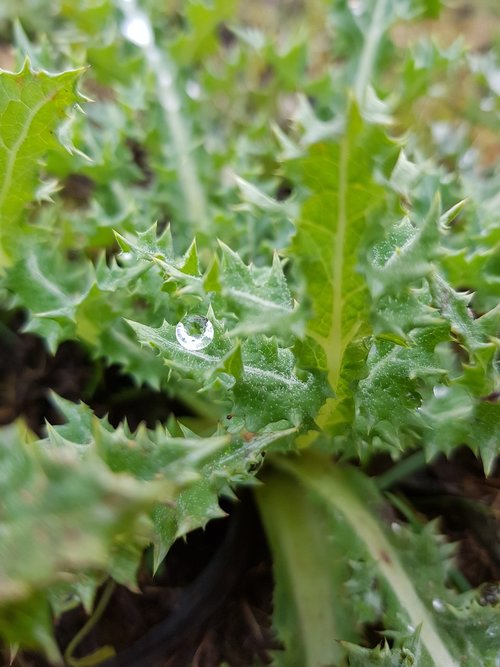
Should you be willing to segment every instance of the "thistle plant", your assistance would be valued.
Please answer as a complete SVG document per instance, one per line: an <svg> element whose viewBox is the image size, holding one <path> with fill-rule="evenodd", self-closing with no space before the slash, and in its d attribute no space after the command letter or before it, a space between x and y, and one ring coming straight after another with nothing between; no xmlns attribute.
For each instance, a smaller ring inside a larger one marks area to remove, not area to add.
<svg viewBox="0 0 500 667"><path fill-rule="evenodd" d="M173 417L153 429L112 424L84 404L51 397L66 423L46 426L41 439L20 422L2 428L0 452L0 635L6 647L41 650L55 665L63 659L54 635L54 619L80 603L91 614L97 589L107 579L132 588L146 547L153 546L153 572L161 565L174 541L224 515L218 500L245 485L252 487L272 553L275 583L274 628L284 647L273 654L274 664L289 667L404 665L420 667L498 666L500 658L499 604L484 604L477 589L457 584L454 546L445 540L436 521L423 521L406 501L390 493L388 477L369 474L371 464L383 455L390 461L391 484L416 468L467 445L491 475L498 452L498 169L470 139L498 118L498 52L476 55L457 42L446 48L424 35L402 48L395 38L396 28L439 16L437 0L305 3L300 15L267 6L266 31L235 1L172 3L103 0L61 4L38 25L33 14L48 3L24 0L1 9L2 31L12 36L12 71L0 71L0 273L2 309L26 312L25 331L38 335L52 353L66 340L78 341L95 361L118 365L138 384L153 387L186 406L192 418ZM84 202L72 199L68 183L75 174L92 184ZM463 91L455 109L446 108L459 70ZM381 645L367 647L366 626L381 627Z"/></svg>

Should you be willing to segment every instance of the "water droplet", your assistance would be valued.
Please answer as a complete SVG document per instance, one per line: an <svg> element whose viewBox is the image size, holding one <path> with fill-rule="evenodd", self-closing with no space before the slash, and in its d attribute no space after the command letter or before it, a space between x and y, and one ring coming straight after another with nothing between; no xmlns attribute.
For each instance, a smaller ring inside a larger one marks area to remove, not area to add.
<svg viewBox="0 0 500 667"><path fill-rule="evenodd" d="M492 97L488 97L486 98L485 98L481 101L480 106L481 110L487 112L491 112L494 110L495 106L495 99Z"/></svg>
<svg viewBox="0 0 500 667"><path fill-rule="evenodd" d="M131 262L134 258L133 252L129 252L128 251L120 253L119 258L121 260L125 263L127 263Z"/></svg>
<svg viewBox="0 0 500 667"><path fill-rule="evenodd" d="M445 386L441 385L436 385L433 389L433 393L436 398L443 398L448 394L449 390L449 388Z"/></svg>
<svg viewBox="0 0 500 667"><path fill-rule="evenodd" d="M433 608L436 612L441 612L445 611L445 603L440 599L437 598L432 600L432 604Z"/></svg>
<svg viewBox="0 0 500 667"><path fill-rule="evenodd" d="M158 79L160 87L167 89L171 87L173 83L173 78L172 73L162 68L158 73ZM157 54L157 51L153 52ZM161 60L160 62L160 68L161 66Z"/></svg>
<svg viewBox="0 0 500 667"><path fill-rule="evenodd" d="M391 528L394 533L400 533L402 529L402 527L400 523L396 522L392 522L391 524Z"/></svg>
<svg viewBox="0 0 500 667"><path fill-rule="evenodd" d="M208 346L212 341L214 337L214 331L212 323L206 318L198 315L192 315L186 317L176 325L176 338L180 345L186 349L191 351L200 350Z"/></svg>
<svg viewBox="0 0 500 667"><path fill-rule="evenodd" d="M413 625L409 624L407 626L407 632L411 634L414 634L415 632L415 627Z"/></svg>
<svg viewBox="0 0 500 667"><path fill-rule="evenodd" d="M122 33L125 38L137 46L142 47L150 46L153 42L153 35L150 24L145 17L138 15L134 15L126 18L121 27Z"/></svg>
<svg viewBox="0 0 500 667"><path fill-rule="evenodd" d="M363 14L365 9L364 4L361 0L348 0L348 5L353 15L357 17Z"/></svg>
<svg viewBox="0 0 500 667"><path fill-rule="evenodd" d="M188 80L185 89L186 93L191 99L196 100L200 99L201 93L201 87L198 82L192 80Z"/></svg>

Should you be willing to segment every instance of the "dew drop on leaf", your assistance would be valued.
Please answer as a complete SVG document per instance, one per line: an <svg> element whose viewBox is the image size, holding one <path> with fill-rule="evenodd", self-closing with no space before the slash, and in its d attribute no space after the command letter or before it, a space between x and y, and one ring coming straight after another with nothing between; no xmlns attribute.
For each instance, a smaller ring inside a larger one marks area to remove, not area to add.
<svg viewBox="0 0 500 667"><path fill-rule="evenodd" d="M199 350L208 346L212 341L214 337L214 331L212 323L206 318L198 315L192 315L186 317L177 324L176 329L176 336L177 340L181 346L188 350Z"/></svg>
<svg viewBox="0 0 500 667"><path fill-rule="evenodd" d="M362 0L348 0L348 5L353 15L357 17L363 14L365 9Z"/></svg>
<svg viewBox="0 0 500 667"><path fill-rule="evenodd" d="M432 600L432 604L433 608L436 612L443 612L445 609L445 605L443 601L437 598Z"/></svg>
<svg viewBox="0 0 500 667"><path fill-rule="evenodd" d="M188 80L185 87L186 94L193 100L198 100L201 95L201 88L198 82L192 80Z"/></svg>
<svg viewBox="0 0 500 667"><path fill-rule="evenodd" d="M142 47L146 47L152 44L153 38L151 28L146 19L139 15L135 15L126 18L121 27L122 33L125 38L137 46Z"/></svg>

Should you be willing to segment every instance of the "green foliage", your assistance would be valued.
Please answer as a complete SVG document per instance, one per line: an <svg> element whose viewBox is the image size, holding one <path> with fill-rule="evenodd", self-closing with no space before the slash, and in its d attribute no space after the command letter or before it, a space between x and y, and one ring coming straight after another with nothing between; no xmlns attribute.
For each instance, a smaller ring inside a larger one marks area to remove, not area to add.
<svg viewBox="0 0 500 667"><path fill-rule="evenodd" d="M275 548L282 571L288 574L289 580L284 584L278 578L278 620L284 625L283 635L297 638L303 636L293 662L286 658L282 664L320 665L338 659L338 640L354 636L361 641L359 621L374 622L382 615L385 625L402 648L391 652L387 648L370 652L358 647L349 648L350 664L397 664L396 659L427 667L458 666L470 661L494 666L498 656L498 624L500 609L481 605L471 592L460 595L445 585L453 547L438 540L433 524L408 528L395 521L389 529L381 520L384 502L371 481L351 468L331 465L323 456L305 455L299 461L291 458L274 460L279 471L268 480L268 488L294 487L289 477L303 485L302 493L288 490L284 497L301 498L305 492L313 496L303 504L300 512L289 504L280 510L286 524L280 527L274 522L270 534L276 536ZM329 590L327 582L318 583L318 568L331 569L339 579ZM328 552L314 547L314 534L329 534ZM313 586L305 593L300 590L306 583L300 574L310 568L312 572L308 577ZM296 601L299 620L283 604L283 599ZM272 491L265 489L259 493L260 503L272 500ZM469 629L464 632L453 632L458 619ZM307 542L296 538L297 534L312 536ZM340 557L347 549L350 556L348 563ZM322 501L319 510L313 501L314 497ZM326 559L328 565L320 565L317 560ZM358 662L362 655L367 663ZM296 524L290 530L289 522ZM310 647L307 640L315 642ZM269 514L272 522L273 510Z"/></svg>
<svg viewBox="0 0 500 667"><path fill-rule="evenodd" d="M24 625L2 621L2 636L9 642L36 646L42 644L52 657L55 649L50 636L50 616L47 598L40 593L55 591L61 583L71 583L73 596L81 597L79 589L86 576L107 574L119 582L132 587L143 550L150 543L155 544L156 562L160 563L174 539L222 514L217 501L219 494L246 480L248 469L259 462L261 453L275 441L292 434L293 430L270 430L246 440L222 433L204 439L177 424L179 435L173 437L165 427L148 432L143 426L133 433L124 425L115 430L104 420L98 420L86 406L73 404L58 398L56 403L69 422L63 426L49 427L47 439L35 443L13 427L4 429L2 435L2 503L1 520L3 534L0 583L2 615L23 614Z"/></svg>
<svg viewBox="0 0 500 667"><path fill-rule="evenodd" d="M35 197L37 189L41 189L37 162L50 150L54 150L57 146L55 130L69 107L84 99L75 89L76 82L82 70L67 71L56 76L41 72L33 72L27 59L22 69L16 74L0 72L1 95L0 118L2 129L2 139L0 149L0 240L2 248L1 260L3 264L14 254L18 237L19 220L26 206Z"/></svg>
<svg viewBox="0 0 500 667"><path fill-rule="evenodd" d="M290 251L297 259L305 278L307 294L314 314L308 320L307 332L311 339L303 353L308 357L313 354L313 363L328 373L329 383L337 395L323 406L317 421L325 431L335 431L340 421L342 427L353 418L352 393L348 387L351 358L355 348L370 331L369 302L367 286L359 270L359 259L362 248L371 234L369 229L384 202L384 191L373 178L374 156L385 161L394 151L381 129L364 123L354 103L350 103L345 114L345 122L338 130L340 136L329 142L316 143L291 167L300 169L300 178L310 194L303 205Z"/></svg>
<svg viewBox="0 0 500 667"><path fill-rule="evenodd" d="M424 37L401 49L397 30L418 30L420 18L437 18L440 4L432 0L308 3L296 11L276 3L134 1L60 2L44 13L38 0L20 0L0 8L1 38L13 41L12 58L20 72L0 71L0 292L3 310L24 309L24 330L38 335L53 354L67 340L77 341L101 367L118 364L136 385L155 387L191 415L148 430L97 418L89 407L52 397L66 424L45 426L45 436L37 441L21 423L0 430L0 637L7 645L42 649L53 663L60 659L52 619L80 602L90 614L97 588L108 577L133 589L144 550L151 545L155 570L175 540L223 515L218 499L243 484L252 484L268 452L255 492L273 555L275 571L275 627L286 648L274 655L275 665L309 667L364 665L431 667L498 664L498 605L484 605L476 591L457 591L452 579L453 549L439 536L436 523L419 523L408 509L408 525L392 520L402 501L383 497L365 471L376 455L387 454L395 461L419 449L428 461L467 444L491 473L498 455L500 413L498 371L499 292L498 169L485 155L498 114L498 55L471 54L458 42L447 48ZM176 326L193 315L214 330L198 348L184 345ZM378 648L367 649L366 628L376 625L384 639ZM456 99L458 76L465 93Z"/></svg>
<svg viewBox="0 0 500 667"><path fill-rule="evenodd" d="M204 275L200 273L196 247L193 243L182 258L177 260L172 255L171 241L168 234L157 240L153 228L140 237L138 245L119 237L119 242L125 251L134 251L138 258L154 262L166 278L166 288L176 291L179 301L194 302L188 313L196 313L208 319L215 332L213 341L203 350L188 350L177 340L175 324L164 321L159 329L129 321L140 342L159 352L171 369L195 377L202 391L212 387L231 392L231 412L242 418L249 431L256 431L271 423L286 420L295 426L305 426L311 423L328 393L327 385L321 374L296 370L297 361L292 350L279 344L277 339L264 335L292 323L298 314L293 309L289 290L277 255L270 269L250 270L234 252L222 243L220 260L216 257ZM241 342L236 336L245 336Z"/></svg>

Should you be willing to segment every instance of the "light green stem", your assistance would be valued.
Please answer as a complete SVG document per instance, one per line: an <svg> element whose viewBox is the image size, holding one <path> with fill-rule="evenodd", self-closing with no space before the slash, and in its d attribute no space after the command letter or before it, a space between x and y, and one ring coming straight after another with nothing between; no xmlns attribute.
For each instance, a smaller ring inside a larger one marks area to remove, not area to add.
<svg viewBox="0 0 500 667"><path fill-rule="evenodd" d="M75 658L73 654L75 650L80 643L89 633L101 618L111 598L116 586L114 581L111 578L107 583L99 601L95 608L94 612L83 626L74 636L68 645L65 651L64 656L66 663L71 667L92 667L107 659L115 655L114 648L107 646L101 647L91 654L81 658Z"/></svg>
<svg viewBox="0 0 500 667"><path fill-rule="evenodd" d="M285 646L285 654L276 656L277 667L285 664L289 667L321 667L332 664L339 664L343 652L338 639L344 637L336 618L335 588L330 584L334 576L335 563L330 550L325 547L325 526L316 504L312 504L292 478L277 471L264 477L264 485L255 488L255 494L273 555L275 586L275 600L274 623Z"/></svg>
<svg viewBox="0 0 500 667"><path fill-rule="evenodd" d="M387 0L377 0L373 11L369 30L365 40L354 85L354 89L355 95L361 108L364 106L367 88L370 82L374 64L381 39L385 30L384 16L386 8Z"/></svg>
<svg viewBox="0 0 500 667"><path fill-rule="evenodd" d="M181 100L175 85L176 74L175 69L166 54L162 53L155 42L153 29L147 14L139 8L134 0L121 0L120 6L129 25L137 25L138 34L137 39L129 37L131 41L141 48L148 64L155 77L158 99L164 114L165 121L171 138L182 190L185 204L185 209L188 219L201 231L207 231L209 226L209 219L205 195L199 179L195 163L192 159L190 133L182 115ZM165 152L170 157L172 151L170 147L165 147Z"/></svg>
<svg viewBox="0 0 500 667"><path fill-rule="evenodd" d="M323 499L327 506L341 513L349 524L354 534L359 538L374 561L381 575L397 599L401 609L406 610L411 624L414 628L421 627L420 634L421 640L430 658L436 667L459 667L459 663L450 652L434 621L433 615L420 598L412 582L411 577L405 570L395 550L370 509L351 487L350 480L343 469L329 462L326 458L310 454L296 461L289 457L277 459L277 465Z"/></svg>

